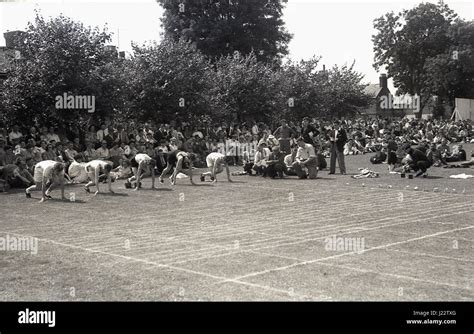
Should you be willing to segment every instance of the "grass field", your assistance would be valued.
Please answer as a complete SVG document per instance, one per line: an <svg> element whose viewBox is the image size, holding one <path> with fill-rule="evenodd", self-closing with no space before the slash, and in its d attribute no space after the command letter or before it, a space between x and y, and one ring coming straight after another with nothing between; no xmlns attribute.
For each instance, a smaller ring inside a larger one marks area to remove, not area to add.
<svg viewBox="0 0 474 334"><path fill-rule="evenodd" d="M115 195L89 195L78 185L66 187L66 196L75 195L75 202L48 201L40 205L38 192L29 200L20 192L0 194L1 206L0 238L29 236L38 238L38 254L16 251L0 251L1 301L72 300L310 300L327 301L350 300L474 300L474 179L462 180L449 179L448 175L463 173L474 174L474 169L453 169L431 168L430 178L410 180L386 173L386 165L371 166L367 156L347 157L348 173L355 174L358 167L369 167L382 173L380 178L358 180L321 171L317 180L297 180L293 178L275 180L244 176L234 177L235 183L229 184L221 175L219 183L190 186L188 180L178 180L177 186L161 185L154 191L149 190L150 180L145 179L143 191L135 192L125 189L122 182L114 183ZM328 249L328 242L334 240L363 240L364 249ZM58 198L58 192L54 191L52 196Z"/></svg>

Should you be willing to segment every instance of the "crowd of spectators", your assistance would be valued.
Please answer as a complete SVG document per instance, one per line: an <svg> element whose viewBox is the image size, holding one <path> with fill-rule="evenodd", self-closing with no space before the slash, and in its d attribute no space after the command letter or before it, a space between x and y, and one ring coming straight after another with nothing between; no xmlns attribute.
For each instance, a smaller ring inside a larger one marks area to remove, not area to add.
<svg viewBox="0 0 474 334"><path fill-rule="evenodd" d="M67 170L75 170L76 165L96 159L112 161L120 176L125 176L130 161L137 153L145 153L159 161L159 166L165 168L165 154L177 150L196 153L195 167L205 167L206 156L211 152L220 151L229 157L231 164L243 166L248 174L254 172L266 176L265 167L275 165L261 162L280 162L288 174L299 172L294 170L298 152L311 149L306 144L312 146L317 157L317 165L320 170L326 167L325 159L331 155L331 133L334 129L334 121L306 118L301 122L288 122L284 120L272 125L256 122L203 124L195 125L174 122L157 124L152 122L141 123L137 122L117 123L109 121L98 124L58 126L37 125L26 127L16 124L8 128L0 129L0 186L25 187L31 183L34 165L43 160L54 160L64 162ZM378 118L374 119L342 119L338 122L347 135L342 145L344 155L375 153L379 157L371 162L377 163L388 158L395 153L400 161L403 157L402 147L406 152L407 145L414 146L426 154L433 166L442 166L451 161L461 161L467 158L461 143L474 142L471 120L460 121L425 119L407 119L395 120ZM269 168L270 176L282 175L282 170ZM70 176L73 180L76 176L80 183L80 175ZM386 152L387 157L381 159Z"/></svg>

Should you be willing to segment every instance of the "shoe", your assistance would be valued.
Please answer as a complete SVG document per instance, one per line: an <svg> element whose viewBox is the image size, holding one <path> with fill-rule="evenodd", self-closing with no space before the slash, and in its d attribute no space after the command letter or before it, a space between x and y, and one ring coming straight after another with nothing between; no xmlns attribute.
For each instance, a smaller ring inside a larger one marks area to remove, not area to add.
<svg viewBox="0 0 474 334"><path fill-rule="evenodd" d="M160 175L159 180L159 181L162 185L164 182L164 181L162 177Z"/></svg>
<svg viewBox="0 0 474 334"><path fill-rule="evenodd" d="M131 183L127 182L124 184L126 189L131 189Z"/></svg>
<svg viewBox="0 0 474 334"><path fill-rule="evenodd" d="M27 192L26 193L26 189L25 192L26 198L31 198L31 194Z"/></svg>
<svg viewBox="0 0 474 334"><path fill-rule="evenodd" d="M90 189L88 187L84 187L84 190L88 193L90 193Z"/></svg>
<svg viewBox="0 0 474 334"><path fill-rule="evenodd" d="M332 172L329 172L328 175L334 175L336 173Z"/></svg>
<svg viewBox="0 0 474 334"><path fill-rule="evenodd" d="M45 193L45 198L49 199L53 199L52 198L50 195L46 194Z"/></svg>
<svg viewBox="0 0 474 334"><path fill-rule="evenodd" d="M418 177L424 174L424 173L425 172L421 171L419 172L414 176L417 177Z"/></svg>
<svg viewBox="0 0 474 334"><path fill-rule="evenodd" d="M216 179L213 177L210 178L212 182L213 181Z"/></svg>
<svg viewBox="0 0 474 334"><path fill-rule="evenodd" d="M203 175L200 176L200 181L203 182L205 182L205 176Z"/></svg>

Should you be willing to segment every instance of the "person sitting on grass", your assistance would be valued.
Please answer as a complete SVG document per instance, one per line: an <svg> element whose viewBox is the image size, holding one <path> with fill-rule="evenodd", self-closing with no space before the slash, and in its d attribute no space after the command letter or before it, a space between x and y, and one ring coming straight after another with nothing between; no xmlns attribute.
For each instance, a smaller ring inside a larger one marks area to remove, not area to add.
<svg viewBox="0 0 474 334"><path fill-rule="evenodd" d="M470 161L467 161L460 164L463 168L464 167L474 166L474 149L471 153L471 157Z"/></svg>
<svg viewBox="0 0 474 334"><path fill-rule="evenodd" d="M133 174L130 161L126 159L122 159L120 162L120 165L111 171L111 175L113 180L122 179L126 179L132 176Z"/></svg>
<svg viewBox="0 0 474 334"><path fill-rule="evenodd" d="M258 146L255 155L254 160L254 164L252 168L254 170L255 170L257 175L262 175L260 176L266 177L267 173L266 174L268 156L269 158L270 154L270 151L268 147L266 142L261 142Z"/></svg>
<svg viewBox="0 0 474 334"><path fill-rule="evenodd" d="M285 156L284 152L280 152L280 147L276 146L274 146L270 155L267 161L267 167L266 171L268 176L270 176L273 180L277 175L279 178L283 178L286 171L286 167L284 161Z"/></svg>
<svg viewBox="0 0 474 334"><path fill-rule="evenodd" d="M30 186L34 184L34 178L30 173L27 168L26 162L20 158L16 158L15 164L11 164L4 166L2 179L9 183L9 188L25 188Z"/></svg>
<svg viewBox="0 0 474 334"><path fill-rule="evenodd" d="M207 167L209 168L209 172L202 173L200 178L201 182L205 182L207 175L213 183L217 181L216 175L224 171L224 167L226 170L227 178L229 182L233 182L230 177L230 173L226 157L224 154L217 152L213 152L208 154L206 158Z"/></svg>
<svg viewBox="0 0 474 334"><path fill-rule="evenodd" d="M289 176L295 176L297 175L295 170L293 168L293 164L296 160L296 156L298 149L298 147L295 143L291 148L291 154L286 155L284 159L285 167L286 167L285 170L286 170L285 174Z"/></svg>
<svg viewBox="0 0 474 334"><path fill-rule="evenodd" d="M438 149L436 144L432 143L429 150L427 152L427 156L433 167L439 167L442 165L447 165L447 163L441 153Z"/></svg>
<svg viewBox="0 0 474 334"><path fill-rule="evenodd" d="M446 157L445 161L446 160L448 162L454 162L465 161L466 159L466 152L463 148L462 144L457 145L453 146L453 149L450 155Z"/></svg>
<svg viewBox="0 0 474 334"><path fill-rule="evenodd" d="M387 154L385 153L386 149L387 148L383 147L382 150L378 151L370 158L370 162L373 164L382 164L387 158Z"/></svg>
<svg viewBox="0 0 474 334"><path fill-rule="evenodd" d="M308 178L311 179L317 179L318 169L317 157L313 145L304 142L303 136L297 139L298 150L295 159L295 161L292 166L296 173L299 179L304 179Z"/></svg>
<svg viewBox="0 0 474 334"><path fill-rule="evenodd" d="M64 164L53 160L45 160L36 164L34 170L34 175L33 177L35 184L26 189L25 192L27 198L31 198L31 191L42 189L42 197L40 203L44 202L47 199L51 199L50 193L53 188L57 185L59 185L61 190L61 196L62 200L66 199L64 195L64 183L65 185L64 171L65 169Z"/></svg>

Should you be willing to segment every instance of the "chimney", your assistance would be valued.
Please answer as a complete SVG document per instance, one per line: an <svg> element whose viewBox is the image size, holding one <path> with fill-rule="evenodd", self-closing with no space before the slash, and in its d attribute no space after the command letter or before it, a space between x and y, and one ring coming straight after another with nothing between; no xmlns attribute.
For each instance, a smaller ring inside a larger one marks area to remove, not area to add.
<svg viewBox="0 0 474 334"><path fill-rule="evenodd" d="M387 85L387 75L385 74L381 74L379 80L379 81L380 88L385 88L389 87Z"/></svg>
<svg viewBox="0 0 474 334"><path fill-rule="evenodd" d="M5 45L8 48L12 49L17 48L20 44L24 42L25 37L26 33L22 31L8 31L4 33Z"/></svg>

